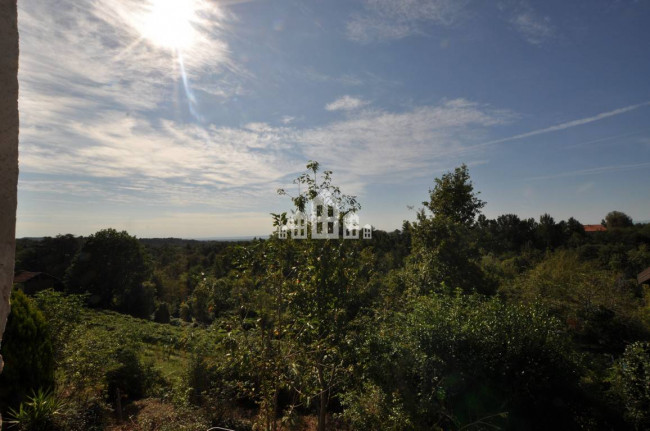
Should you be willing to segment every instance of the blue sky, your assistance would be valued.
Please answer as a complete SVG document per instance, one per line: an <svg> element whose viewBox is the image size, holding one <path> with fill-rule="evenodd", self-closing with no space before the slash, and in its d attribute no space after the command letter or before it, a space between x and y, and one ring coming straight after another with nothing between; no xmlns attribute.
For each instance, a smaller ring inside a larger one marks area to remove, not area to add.
<svg viewBox="0 0 650 431"><path fill-rule="evenodd" d="M427 197L434 178L465 162L490 218L506 213L537 218L546 211L559 220L573 216L586 224L599 222L609 210L622 210L637 221L650 220L650 2L626 0L550 1L408 0L223 0L23 0L19 1L21 121L18 237L71 233L84 236L106 227L122 228L140 237L216 237L268 235L272 229L269 213L290 210L290 201L274 193L279 186L289 188L310 158L334 172L334 179L347 194L357 194L362 205L361 221L389 231L399 227Z"/></svg>

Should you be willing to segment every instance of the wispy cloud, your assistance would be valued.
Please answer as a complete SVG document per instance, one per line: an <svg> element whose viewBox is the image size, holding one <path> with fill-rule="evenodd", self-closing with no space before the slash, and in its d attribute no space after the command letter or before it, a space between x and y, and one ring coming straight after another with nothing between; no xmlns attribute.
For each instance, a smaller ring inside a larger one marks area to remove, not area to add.
<svg viewBox="0 0 650 431"><path fill-rule="evenodd" d="M397 176L401 178L412 178L425 171L425 167L446 162L464 151L469 141L483 135L488 128L508 123L515 117L511 112L461 99L455 99L433 106L421 106L405 112L390 112L379 110L360 111L342 121L338 121L322 127L299 131L297 135L304 154L315 157L346 172L367 178L372 177L374 181L391 181Z"/></svg>
<svg viewBox="0 0 650 431"><path fill-rule="evenodd" d="M422 26L428 22L444 25L450 25L457 20L466 3L464 0L365 0L363 13L355 14L347 23L347 37L355 42L365 43L376 41L399 39L416 34L422 33Z"/></svg>
<svg viewBox="0 0 650 431"><path fill-rule="evenodd" d="M595 175L605 173L635 170L650 167L650 162L644 162L646 163L629 164L605 166L580 170L569 171L545 176L539 176L527 178L527 180L535 181L536 180L544 180L591 175Z"/></svg>
<svg viewBox="0 0 650 431"><path fill-rule="evenodd" d="M341 97L330 103L325 106L325 109L329 111L335 111L340 110L347 111L354 110L360 108L369 104L369 102L359 98L348 95L345 95Z"/></svg>
<svg viewBox="0 0 650 431"><path fill-rule="evenodd" d="M555 32L550 22L549 18L541 17L531 10L526 10L515 15L511 20L512 25L515 27L530 44L539 45L554 37Z"/></svg>
<svg viewBox="0 0 650 431"><path fill-rule="evenodd" d="M462 153L470 141L484 134L487 128L507 123L513 118L512 113L462 99L454 99L432 106L422 106L401 112L374 110L351 111L345 119L319 127L298 128L289 125L278 127L263 123L251 123L239 128L179 124L168 120L154 122L118 113L112 113L81 122L71 121L55 129L24 126L22 131L25 144L21 153L21 166L26 173L54 176L47 180L57 185L57 174L62 178L60 191L74 194L80 191L79 187L94 191L101 190L108 200L138 201L176 205L203 204L219 204L222 209L246 208L260 203L259 199L270 196L276 184L281 184L287 174L300 169L305 159L316 159L337 171L344 180L358 192L370 181L410 178L427 171L431 164L445 164L456 154ZM27 182L22 185L31 191L44 186L43 181ZM71 176L79 179L82 186L76 186L68 180Z"/></svg>
<svg viewBox="0 0 650 431"><path fill-rule="evenodd" d="M650 100L642 103L631 105L610 111L605 112L592 116L566 122L553 126L528 132L508 137L487 142L474 146L475 147L484 146L513 141L539 135L567 129L599 121L611 117L623 114L643 107L650 106Z"/></svg>
<svg viewBox="0 0 650 431"><path fill-rule="evenodd" d="M507 20L514 29L529 43L535 45L540 45L552 39L556 36L556 30L548 16L544 16L539 13L528 0L507 0L498 4L499 9L503 10L507 15Z"/></svg>

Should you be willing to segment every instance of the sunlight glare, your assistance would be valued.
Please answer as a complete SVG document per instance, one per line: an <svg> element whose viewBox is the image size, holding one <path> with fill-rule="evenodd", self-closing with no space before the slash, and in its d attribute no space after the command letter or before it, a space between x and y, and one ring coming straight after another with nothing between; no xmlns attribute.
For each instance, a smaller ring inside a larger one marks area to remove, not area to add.
<svg viewBox="0 0 650 431"><path fill-rule="evenodd" d="M152 43L160 47L176 50L182 50L191 47L197 36L193 23L196 19L196 7L195 0L149 0L149 4L140 29L141 34Z"/></svg>

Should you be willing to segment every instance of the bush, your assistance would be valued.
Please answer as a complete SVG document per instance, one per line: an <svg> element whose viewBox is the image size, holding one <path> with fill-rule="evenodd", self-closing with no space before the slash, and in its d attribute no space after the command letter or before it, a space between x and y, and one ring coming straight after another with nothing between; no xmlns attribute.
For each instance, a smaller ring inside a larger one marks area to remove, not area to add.
<svg viewBox="0 0 650 431"><path fill-rule="evenodd" d="M21 403L18 410L9 409L9 423L17 426L20 431L48 431L56 428L55 421L55 416L60 414L62 407L62 403L56 398L52 392L40 389L27 398L27 400Z"/></svg>
<svg viewBox="0 0 650 431"><path fill-rule="evenodd" d="M55 360L58 362L63 359L63 351L66 344L69 340L74 329L81 321L84 300L83 296L75 295L68 295L50 289L38 292L35 296L35 300L39 308L42 312L48 323L51 341L54 349Z"/></svg>
<svg viewBox="0 0 650 431"><path fill-rule="evenodd" d="M156 381L160 379L157 373L153 370L151 366L144 365L139 358L135 350L131 348L123 348L116 351L116 360L118 365L106 373L106 379L108 395L110 399L116 399L119 389L119 394L121 398L131 401L143 398L151 388L155 385Z"/></svg>
<svg viewBox="0 0 650 431"><path fill-rule="evenodd" d="M161 302L158 306L155 312L154 317L154 321L160 323L170 323L170 314L168 304L165 302Z"/></svg>
<svg viewBox="0 0 650 431"><path fill-rule="evenodd" d="M13 290L11 299L12 307L8 320L2 344L2 353L5 363L4 371L0 375L0 406L3 410L7 407L18 407L28 393L36 391L40 388L51 388L54 382L54 370L53 349L48 330L48 326L44 317L32 300L19 290Z"/></svg>
<svg viewBox="0 0 650 431"><path fill-rule="evenodd" d="M455 429L487 418L495 426L505 425L515 429L575 429L576 417L581 408L582 396L579 384L580 368L567 334L563 332L561 323L538 306L516 306L504 304L497 299L486 299L476 295L452 297L445 295L430 295L414 299L409 312L396 314L378 327L376 322L370 322L357 362L361 362L360 375L382 389L369 391L372 396L395 412L406 413L416 429ZM346 414L352 421L362 413L373 412L362 397L345 396L348 409L354 409ZM382 412L375 420L384 421ZM359 393L367 391L359 387Z"/></svg>
<svg viewBox="0 0 650 431"><path fill-rule="evenodd" d="M624 404L626 418L638 429L650 429L650 343L646 342L637 342L627 346L623 355L615 367L614 390L618 395Z"/></svg>
<svg viewBox="0 0 650 431"><path fill-rule="evenodd" d="M180 304L179 313L179 318L186 322L191 322L192 320L192 314L191 309L188 303L184 302Z"/></svg>

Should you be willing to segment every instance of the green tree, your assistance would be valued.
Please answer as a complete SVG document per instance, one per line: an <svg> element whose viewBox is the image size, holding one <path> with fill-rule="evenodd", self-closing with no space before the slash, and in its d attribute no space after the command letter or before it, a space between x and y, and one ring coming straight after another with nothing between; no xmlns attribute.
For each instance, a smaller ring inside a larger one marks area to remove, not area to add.
<svg viewBox="0 0 650 431"><path fill-rule="evenodd" d="M563 233L566 223L562 224L562 225L555 222L554 218L550 214L546 213L540 216L539 222L536 227L536 233L539 244L543 249L553 249L561 244L563 240Z"/></svg>
<svg viewBox="0 0 650 431"><path fill-rule="evenodd" d="M135 316L148 318L153 309L152 287L143 285L150 275L150 270L144 248L135 237L131 236L125 231L119 232L114 229L104 229L90 236L75 257L66 275L65 283L69 291L75 293L89 293L89 304L101 308L110 308L131 314Z"/></svg>
<svg viewBox="0 0 650 431"><path fill-rule="evenodd" d="M329 403L343 385L349 375L345 352L353 320L359 310L360 286L358 277L360 248L357 242L338 240L316 240L284 241L272 236L270 240L242 250L239 282L241 286L252 284L248 292L240 294L244 301L244 314L256 316L254 326L243 334L238 341L238 358L245 353L248 363L255 363L250 371L256 384L254 393L260 406L260 424L267 430L276 429L275 414L278 410L278 395L283 391L288 391L294 395L286 412L290 414L297 405L316 408L319 431L325 431ZM309 201L317 196L325 196L343 214L361 208L355 197L343 194L332 182L332 172L326 171L320 176L318 162L308 162L308 172L298 177L294 182L300 186L299 193L291 198L297 210L303 211ZM283 214L274 214L275 222L282 222ZM233 292L242 292L241 287L235 287ZM283 189L278 194L287 194Z"/></svg>
<svg viewBox="0 0 650 431"><path fill-rule="evenodd" d="M612 211L607 214L605 218L602 222L608 229L625 227L629 227L633 226L633 221L631 217L624 213L619 211Z"/></svg>
<svg viewBox="0 0 650 431"><path fill-rule="evenodd" d="M19 250L17 246L17 262L16 269L23 270L45 272L59 279L63 279L66 271L70 265L72 260L78 251L81 245L81 238L77 238L70 234L53 237L47 237L37 241L31 240L27 242L23 242L23 245Z"/></svg>
<svg viewBox="0 0 650 431"><path fill-rule="evenodd" d="M485 207L485 202L480 200L475 192L472 184L467 166L463 164L459 167L455 168L454 172L447 172L441 176L443 177L434 179L435 185L433 190L429 189L430 200L422 203L431 211L434 217L443 217L454 222L470 226L474 224L475 218L479 215L481 208Z"/></svg>
<svg viewBox="0 0 650 431"><path fill-rule="evenodd" d="M408 271L416 277L415 283L419 289L430 290L441 290L445 286L452 289L460 288L466 291L476 290L483 293L492 293L494 289L487 280L477 262L480 256L477 243L476 218L485 203L479 199L473 188L466 165L462 165L451 172L445 173L442 177L435 180L435 187L430 192L430 200L422 203L426 206L417 213L417 220L412 226L412 254L409 260Z"/></svg>
<svg viewBox="0 0 650 431"><path fill-rule="evenodd" d="M24 399L27 394L41 388L50 389L54 382L54 368L53 351L48 326L44 316L31 299L19 290L13 290L11 300L12 308L8 320L2 343L2 354L5 364L4 369L0 377L0 407L4 408L8 406L17 407Z"/></svg>

